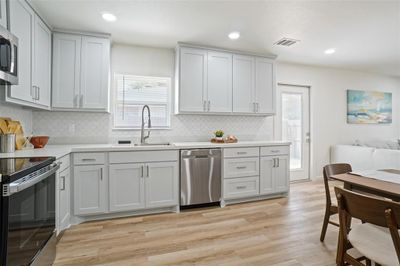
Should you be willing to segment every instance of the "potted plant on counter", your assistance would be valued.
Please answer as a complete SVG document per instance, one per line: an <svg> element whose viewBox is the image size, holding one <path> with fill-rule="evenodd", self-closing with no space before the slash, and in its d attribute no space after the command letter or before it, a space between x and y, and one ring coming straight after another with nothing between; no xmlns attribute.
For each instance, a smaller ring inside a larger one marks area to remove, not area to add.
<svg viewBox="0 0 400 266"><path fill-rule="evenodd" d="M218 130L214 132L215 138L215 140L219 142L223 142L223 139L224 131L220 130Z"/></svg>

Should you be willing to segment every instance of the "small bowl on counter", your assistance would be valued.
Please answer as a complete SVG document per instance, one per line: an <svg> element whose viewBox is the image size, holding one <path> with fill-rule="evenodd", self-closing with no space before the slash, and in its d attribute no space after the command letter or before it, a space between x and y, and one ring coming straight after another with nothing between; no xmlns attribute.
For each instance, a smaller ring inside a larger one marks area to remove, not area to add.
<svg viewBox="0 0 400 266"><path fill-rule="evenodd" d="M50 136L33 136L30 138L30 142L34 147L36 149L46 147L44 146L48 143L49 137Z"/></svg>

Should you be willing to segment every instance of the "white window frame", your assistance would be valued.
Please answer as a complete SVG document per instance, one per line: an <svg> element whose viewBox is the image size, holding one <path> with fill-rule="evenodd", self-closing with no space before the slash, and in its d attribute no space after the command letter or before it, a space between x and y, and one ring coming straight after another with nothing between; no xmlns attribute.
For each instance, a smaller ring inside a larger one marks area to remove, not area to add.
<svg viewBox="0 0 400 266"><path fill-rule="evenodd" d="M167 80L168 87L167 96L168 101L167 102L167 126L165 127L151 127L152 130L170 130L171 128L172 103L172 77L148 76L123 73L119 73L115 72L114 75L114 83L112 107L113 112L112 115L113 121L113 125L112 130L118 130L122 131L127 130L141 130L141 125L136 126L138 127L132 126L126 127L116 126L115 121L116 121L115 117L117 112L117 110L118 84L117 76L121 75L125 76L129 76L133 77L142 78L163 79Z"/></svg>

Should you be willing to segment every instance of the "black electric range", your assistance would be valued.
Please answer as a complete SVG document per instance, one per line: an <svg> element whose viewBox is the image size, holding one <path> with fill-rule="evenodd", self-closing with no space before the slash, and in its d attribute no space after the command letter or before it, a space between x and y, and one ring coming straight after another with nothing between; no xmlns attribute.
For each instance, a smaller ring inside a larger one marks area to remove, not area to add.
<svg viewBox="0 0 400 266"><path fill-rule="evenodd" d="M56 171L60 168L53 157L33 157L29 158L8 158L0 159L0 183L1 187L0 208L0 266L27 265L33 263L40 265L51 265L51 262L41 254L48 256L49 244L55 242L50 240L55 239L55 181Z"/></svg>

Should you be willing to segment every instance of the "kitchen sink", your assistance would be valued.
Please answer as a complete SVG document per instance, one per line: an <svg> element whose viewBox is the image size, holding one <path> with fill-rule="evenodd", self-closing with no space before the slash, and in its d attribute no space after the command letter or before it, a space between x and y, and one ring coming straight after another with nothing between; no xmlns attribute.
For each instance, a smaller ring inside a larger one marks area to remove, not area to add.
<svg viewBox="0 0 400 266"><path fill-rule="evenodd" d="M134 146L173 146L173 144L171 143L143 143L145 144L139 143L135 143Z"/></svg>

